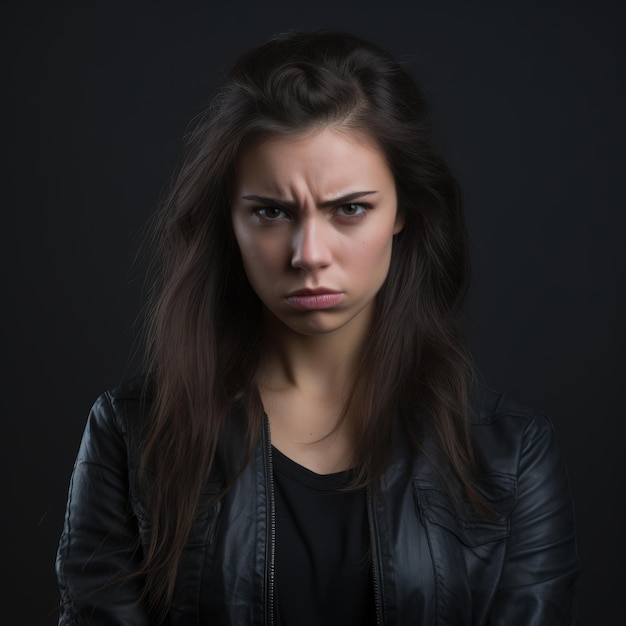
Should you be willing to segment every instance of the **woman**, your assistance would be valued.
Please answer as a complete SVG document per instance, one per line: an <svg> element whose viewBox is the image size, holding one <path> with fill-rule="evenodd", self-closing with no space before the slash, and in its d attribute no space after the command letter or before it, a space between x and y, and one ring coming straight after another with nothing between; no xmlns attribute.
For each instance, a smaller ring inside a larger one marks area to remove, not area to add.
<svg viewBox="0 0 626 626"><path fill-rule="evenodd" d="M240 58L213 104L190 137L190 152L158 223L160 262L149 327L149 376L101 396L91 412L72 479L57 568L62 596L61 624L467 624L568 624L573 620L572 588L578 569L572 509L566 473L547 418L475 383L457 322L466 285L467 253L458 184L431 144L427 109L416 85L388 53L348 34L298 33L279 36Z"/></svg>

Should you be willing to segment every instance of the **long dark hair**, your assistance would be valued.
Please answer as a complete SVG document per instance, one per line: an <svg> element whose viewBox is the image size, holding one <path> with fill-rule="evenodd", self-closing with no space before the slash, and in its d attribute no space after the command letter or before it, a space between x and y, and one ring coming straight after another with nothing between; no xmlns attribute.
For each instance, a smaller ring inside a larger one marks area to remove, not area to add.
<svg viewBox="0 0 626 626"><path fill-rule="evenodd" d="M152 604L162 615L171 601L179 558L195 515L201 488L215 467L219 442L235 403L243 404L247 412L247 433L243 448L249 454L259 439L263 413L257 385L261 346L260 302L247 281L231 227L230 208L237 164L243 151L257 140L332 125L358 129L374 140L385 156L396 181L399 209L405 226L394 242L389 274L377 297L376 314L344 412L358 419L354 487L375 483L389 461L392 444L392 416L400 415L408 441L419 451L427 434L435 441L448 468L467 500L479 510L482 504L470 481L476 468L468 427L468 387L472 365L463 346L458 317L469 273L459 185L432 145L429 110L413 79L389 54L369 42L348 34L322 32L282 34L240 57L227 76L223 87L189 136L187 158L157 221L158 272L148 327L148 354L155 392L146 432L143 467L150 470L145 494L152 520L152 535L142 571Z"/></svg>

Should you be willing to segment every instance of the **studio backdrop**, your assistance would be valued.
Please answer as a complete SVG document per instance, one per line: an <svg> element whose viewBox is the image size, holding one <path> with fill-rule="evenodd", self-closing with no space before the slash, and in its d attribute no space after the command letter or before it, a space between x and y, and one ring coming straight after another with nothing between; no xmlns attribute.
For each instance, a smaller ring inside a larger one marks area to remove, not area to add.
<svg viewBox="0 0 626 626"><path fill-rule="evenodd" d="M190 122L207 105L222 72L242 51L283 30L333 28L363 36L388 49L421 82L432 105L438 145L462 183L473 264L473 279L464 318L483 382L551 415L568 465L576 509L582 572L578 585L579 624L618 624L623 613L624 561L624 345L624 214L625 8L620 2L461 2L331 2L309 2L11 2L2 10L4 145L2 224L2 455L2 624L55 624L58 598L54 573L55 552L62 525L69 477L89 408L100 393L134 374L140 363L146 251L141 248L148 225L180 161L183 136Z"/></svg>

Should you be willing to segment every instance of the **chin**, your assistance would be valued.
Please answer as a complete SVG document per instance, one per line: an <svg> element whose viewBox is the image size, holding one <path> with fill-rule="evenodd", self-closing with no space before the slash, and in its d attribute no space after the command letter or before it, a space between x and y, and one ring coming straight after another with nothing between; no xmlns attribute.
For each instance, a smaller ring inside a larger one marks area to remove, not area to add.
<svg viewBox="0 0 626 626"><path fill-rule="evenodd" d="M289 320L289 322L284 321L283 325L287 326L290 330L296 333L309 336L330 334L342 328L346 324L334 322L330 320L312 319L294 322L293 320Z"/></svg>
<svg viewBox="0 0 626 626"><path fill-rule="evenodd" d="M365 311L360 311L354 314L348 314L344 311L342 312L317 311L313 312L308 312L296 318L291 317L287 319L280 320L282 324L290 328L293 332L308 336L324 335L328 335L349 327L353 326L356 331L366 332L367 320L362 315Z"/></svg>

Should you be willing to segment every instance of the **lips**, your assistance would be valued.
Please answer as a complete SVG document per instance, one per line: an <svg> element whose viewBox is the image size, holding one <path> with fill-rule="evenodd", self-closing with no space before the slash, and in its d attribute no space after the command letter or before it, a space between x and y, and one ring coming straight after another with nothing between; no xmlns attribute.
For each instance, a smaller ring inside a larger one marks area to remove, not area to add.
<svg viewBox="0 0 626 626"><path fill-rule="evenodd" d="M320 287L313 289L306 288L294 291L289 294L288 297L297 296L310 296L330 294L335 294L342 293L328 288Z"/></svg>
<svg viewBox="0 0 626 626"><path fill-rule="evenodd" d="M289 305L298 310L321 310L333 308L343 299L343 293L322 287L313 289L302 289L294 291L287 295L286 300Z"/></svg>

